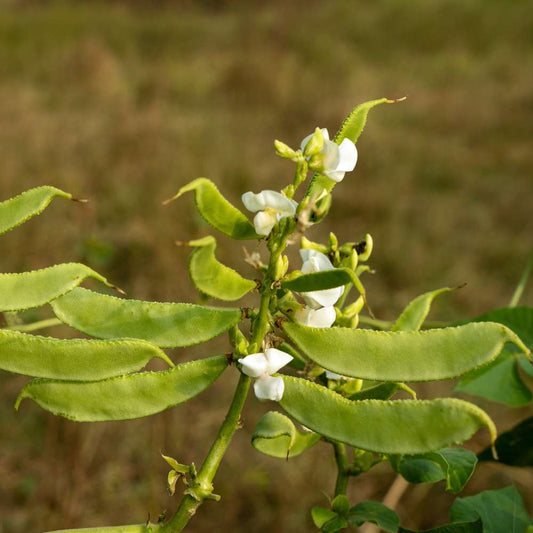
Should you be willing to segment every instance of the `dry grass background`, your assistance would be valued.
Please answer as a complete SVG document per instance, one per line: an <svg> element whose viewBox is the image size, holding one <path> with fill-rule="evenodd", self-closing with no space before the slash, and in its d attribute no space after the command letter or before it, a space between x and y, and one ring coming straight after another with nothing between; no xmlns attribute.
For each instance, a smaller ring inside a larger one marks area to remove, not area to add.
<svg viewBox="0 0 533 533"><path fill-rule="evenodd" d="M486 0L380 1L212 2L121 3L75 2L0 2L0 196L2 200L30 187L51 183L92 201L86 207L57 200L45 214L2 238L0 269L7 272L38 268L65 261L83 261L102 272L136 298L193 302L196 298L185 273L187 251L174 247L173 240L201 237L210 231L196 214L190 197L162 209L161 202L189 180L202 175L210 177L236 205L244 190L279 189L290 179L292 165L275 157L271 143L276 137L294 146L317 125L334 130L353 105L372 98L410 96L405 103L375 109L359 145L360 159L356 170L337 188L329 222L313 229L310 236L318 241L333 229L341 240L355 240L369 231L376 240L372 263L377 273L366 281L374 311L379 318L392 319L412 297L429 289L467 282L467 287L439 301L432 317L449 321L507 304L532 245L533 16L530 2ZM142 522L176 505L164 490L166 468L159 451L200 463L228 405L236 372L228 372L211 390L183 406L144 420L111 424L81 425L54 418L27 402L16 416L11 406L25 378L1 374L0 533L23 533L61 528ZM287 463L258 455L248 444L255 422L269 407L250 400L240 431L214 482L223 504L207 503L191 524L191 531L295 532L312 530L308 507L326 503L321 491L331 492L334 479L331 454L324 444ZM398 511L407 526L423 528L445 522L451 499L439 485L413 487L405 494ZM516 483L531 505L532 474L508 468L481 466L464 494ZM393 477L388 469L380 468L352 484L351 499L382 498ZM220 259L246 273L241 246L219 238ZM527 409L508 411L484 402L503 430L528 413ZM175 351L176 361L225 351L225 339L218 339L205 348ZM532 305L533 292L530 287L523 300ZM55 335L72 335L70 330L57 328Z"/></svg>

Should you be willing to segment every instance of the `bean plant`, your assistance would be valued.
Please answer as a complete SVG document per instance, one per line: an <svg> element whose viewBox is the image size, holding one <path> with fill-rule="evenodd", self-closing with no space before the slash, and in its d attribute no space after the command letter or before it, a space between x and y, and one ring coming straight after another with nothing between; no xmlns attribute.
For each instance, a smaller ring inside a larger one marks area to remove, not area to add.
<svg viewBox="0 0 533 533"><path fill-rule="evenodd" d="M209 451L199 468L163 455L170 468L167 481L170 492L181 496L172 515L156 523L87 529L94 532L182 532L206 500L221 500L213 485L216 472L238 427L245 400L269 402L270 410L260 419L252 434L253 450L288 462L319 443L330 447L335 458L336 480L329 499L311 510L311 519L319 531L334 532L372 522L386 532L408 532L395 512L378 501L350 502L347 495L349 481L385 461L409 483L435 483L444 479L446 490L456 494L463 489L479 460L531 466L531 417L500 437L490 416L476 404L454 397L418 399L413 384L460 378L456 389L514 407L531 403L532 395L522 376L533 373L529 360L533 337L533 308L516 306L528 277L527 268L509 306L462 323L430 327L426 320L434 299L455 289L441 288L416 297L393 323L374 318L364 284L373 248L371 235L353 235L353 241L342 242L331 232L326 242L313 242L304 235L311 226L324 222L336 190L355 168L358 155L356 145L371 109L398 101L381 98L354 107L331 140L327 129L315 128L296 149L276 140L275 152L295 168L293 180L282 190L247 191L242 196L242 210L229 203L211 180L201 177L182 187L166 204L192 192L198 212L217 233L235 240L265 242L268 258L264 261L256 251L245 258L256 270L256 280L247 278L216 260L217 239L211 235L184 243L192 248L188 265L191 280L200 293L202 305L142 301L80 287L88 277L115 289L105 277L83 264L67 263L29 272L0 274L0 309L7 325L0 330L0 368L31 377L16 399L16 410L26 398L53 414L78 422L118 421L145 417L176 406L203 392L225 372L238 376L232 400ZM515 486L454 500L449 523L431 532L464 533L532 530L532 522ZM75 199L67 192L45 185L0 203L0 235L41 213L54 198ZM200 344L227 333L229 353L176 364L163 350ZM31 333L61 322L90 338L61 339ZM25 325L14 319L17 312L49 305L56 317ZM460 445L483 427L486 449L477 455ZM235 303L250 292L258 298L256 307L203 305L209 299ZM161 371L141 371L155 357L169 367ZM301 262L289 264L287 247L298 247Z"/></svg>

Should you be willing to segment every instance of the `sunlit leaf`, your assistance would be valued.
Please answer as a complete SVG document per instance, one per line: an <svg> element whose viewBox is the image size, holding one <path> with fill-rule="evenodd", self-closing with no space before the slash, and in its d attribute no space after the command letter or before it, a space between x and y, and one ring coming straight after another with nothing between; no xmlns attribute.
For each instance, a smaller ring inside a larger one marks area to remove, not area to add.
<svg viewBox="0 0 533 533"><path fill-rule="evenodd" d="M97 338L137 338L146 340L161 347L181 347L202 343L226 331L241 320L241 309L216 308L183 303L161 303L124 299L101 294L84 289L79 288L52 302L52 307L57 317L62 321L80 331Z"/></svg>
<svg viewBox="0 0 533 533"><path fill-rule="evenodd" d="M56 415L80 422L89 422L134 419L154 414L191 399L207 388L217 379L228 365L224 355L181 364L169 370L157 372L147 372L111 378L105 380L88 382L74 382L37 379L30 382L22 390L17 399L15 406L18 410L21 401L26 398L31 398L44 409Z"/></svg>
<svg viewBox="0 0 533 533"><path fill-rule="evenodd" d="M203 293L214 298L229 301L239 299L256 287L256 282L244 278L234 270L217 261L215 257L216 241L213 236L208 236L202 239L191 241L188 244L197 248L191 254L189 258L189 272L194 285Z"/></svg>
<svg viewBox="0 0 533 533"><path fill-rule="evenodd" d="M265 414L259 421L254 430L252 437L252 443L253 447L262 453L271 456L285 459L299 455L311 447L319 441L321 436L313 432L303 433L298 431L291 420L280 413L271 411Z"/></svg>
<svg viewBox="0 0 533 533"><path fill-rule="evenodd" d="M88 340L82 339L64 340L27 334L14 331L0 330L0 369L35 377L81 381L102 379L134 372L145 366L149 360L155 357L163 359L171 366L173 365L164 352L157 347L145 341L130 339L107 341Z"/></svg>
<svg viewBox="0 0 533 533"><path fill-rule="evenodd" d="M194 191L196 206L201 216L211 225L216 229L229 236L235 239L258 239L262 237L256 233L254 228L245 215L225 199L214 184L208 178L198 178L181 188L176 195L169 199L166 203L175 200L187 192Z"/></svg>
<svg viewBox="0 0 533 533"><path fill-rule="evenodd" d="M369 399L386 400L390 399L396 392L404 391L416 398L416 395L412 389L403 383L397 382L384 382L363 389L349 396L349 399L354 400L365 400Z"/></svg>
<svg viewBox="0 0 533 533"><path fill-rule="evenodd" d="M104 277L85 265L77 263L67 263L56 265L48 268L21 273L0 274L0 311L7 311L22 310L42 306L77 287L88 278L94 278L109 286L112 286Z"/></svg>
<svg viewBox="0 0 533 533"><path fill-rule="evenodd" d="M302 379L283 375L285 386L285 392L279 403L289 415L308 428L328 438L366 450L382 453L403 454L423 453L436 450L465 441L478 429L485 426L489 429L492 442L496 437L496 430L493 423L484 411L472 404L456 399L383 401L375 400L351 401L324 387Z"/></svg>
<svg viewBox="0 0 533 533"><path fill-rule="evenodd" d="M446 379L458 376L476 367L487 363L496 357L505 343L512 342L527 351L517 336L510 330L501 324L491 323L468 324L463 326L415 332L406 331L388 332L334 327L330 328L310 328L296 323L286 322L282 326L289 337L303 353L321 367L345 376L378 381L425 381Z"/></svg>
<svg viewBox="0 0 533 533"><path fill-rule="evenodd" d="M43 186L26 191L15 197L9 199L0 203L0 235L12 229L25 222L29 219L39 214L49 205L53 198L58 197L62 197L68 199L73 199L70 194L51 186Z"/></svg>

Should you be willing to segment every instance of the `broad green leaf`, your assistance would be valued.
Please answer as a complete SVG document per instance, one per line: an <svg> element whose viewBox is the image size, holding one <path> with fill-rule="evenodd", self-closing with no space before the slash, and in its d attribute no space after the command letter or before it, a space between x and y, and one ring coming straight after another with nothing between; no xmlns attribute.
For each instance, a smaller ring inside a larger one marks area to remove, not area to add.
<svg viewBox="0 0 533 533"><path fill-rule="evenodd" d="M369 111L376 106L386 103L395 103L404 99L392 99L382 98L363 103L356 106L345 119L333 139L337 144L341 143L343 139L347 138L356 144L366 124ZM324 190L331 192L336 183L324 175L316 173L313 177L305 196L318 195Z"/></svg>
<svg viewBox="0 0 533 533"><path fill-rule="evenodd" d="M55 197L62 197L68 199L73 199L70 194L51 186L42 186L24 192L17 196L0 203L0 235L20 225L43 211Z"/></svg>
<svg viewBox="0 0 533 533"><path fill-rule="evenodd" d="M302 433L297 430L290 419L280 413L271 411L265 414L259 421L254 430L252 437L252 446L262 453L271 456L285 459L299 455L311 447L319 441L321 436L315 433Z"/></svg>
<svg viewBox="0 0 533 533"><path fill-rule="evenodd" d="M328 289L345 285L352 282L353 272L351 276L348 269L334 269L306 274L302 274L287 280L280 282L283 288L298 292L308 292Z"/></svg>
<svg viewBox="0 0 533 533"><path fill-rule="evenodd" d="M38 379L32 381L23 388L17 399L15 407L17 410L23 398L31 398L44 409L56 415L80 422L89 422L134 419L154 414L191 399L210 386L220 375L228 365L224 355L210 358L181 364L169 370L157 372L146 372L111 378L105 380L88 382L75 382Z"/></svg>
<svg viewBox="0 0 533 533"><path fill-rule="evenodd" d="M361 390L349 396L349 400L365 400L369 399L384 400L388 400L397 392L402 390L408 393L414 398L416 398L416 393L409 387L403 383L397 382L384 382Z"/></svg>
<svg viewBox="0 0 533 533"><path fill-rule="evenodd" d="M531 391L523 381L518 371L517 362L520 355L507 349L503 349L496 359L488 365L474 370L463 376L455 388L455 392L463 392L481 397L513 407L520 407L529 404L533 397ZM532 365L527 360L524 364Z"/></svg>
<svg viewBox="0 0 533 533"><path fill-rule="evenodd" d="M472 452L468 450L460 448L448 448L439 451L410 456L405 456L401 458L396 468L402 475L405 479L411 483L434 483L442 480L446 480L446 490L456 494L462 490L473 473L477 460L476 455Z"/></svg>
<svg viewBox="0 0 533 533"><path fill-rule="evenodd" d="M342 517L337 515L324 524L320 530L324 533L334 533L343 529L348 526L348 521Z"/></svg>
<svg viewBox="0 0 533 533"><path fill-rule="evenodd" d="M130 339L103 341L79 339L67 340L31 335L14 331L0 330L0 369L35 377L80 381L91 380L98 380L130 373L138 370L145 366L149 360L155 357L161 358L171 366L174 366L165 353L155 346L145 341Z"/></svg>
<svg viewBox="0 0 533 533"><path fill-rule="evenodd" d="M391 454L405 454L424 453L436 450L465 441L480 427L486 426L490 433L492 443L496 437L496 428L487 414L475 405L456 399L381 401L377 400L351 401L324 387L302 379L283 375L285 390L279 405L291 416L303 425L327 438L369 451Z"/></svg>
<svg viewBox="0 0 533 533"><path fill-rule="evenodd" d="M296 323L286 322L282 326L289 337L303 353L320 366L341 375L379 381L426 381L446 379L458 376L495 358L505 343L512 342L528 353L528 350L511 330L500 324L492 323L469 324L462 326L416 332L403 331L389 332L334 327L325 329L311 328Z"/></svg>
<svg viewBox="0 0 533 533"><path fill-rule="evenodd" d="M194 191L195 195L195 202L200 215L211 225L216 229L233 238L242 240L251 239L260 239L262 237L256 233L254 228L245 215L225 199L214 184L208 178L198 178L181 188L176 195L169 199L165 203L175 200L187 192Z"/></svg>
<svg viewBox="0 0 533 533"><path fill-rule="evenodd" d="M444 293L449 292L455 289L446 287L433 291L422 294L410 302L393 325L390 331L415 331L419 330L430 311L431 305L434 299L438 296Z"/></svg>
<svg viewBox="0 0 533 533"><path fill-rule="evenodd" d="M499 435L495 443L496 452L498 457L497 461L501 463L513 466L520 466L522 467L533 466L533 417L524 420L510 430ZM495 461L491 448L487 448L477 456L480 461Z"/></svg>
<svg viewBox="0 0 533 533"><path fill-rule="evenodd" d="M228 301L239 299L256 287L256 282L244 278L234 270L217 261L215 257L216 241L214 237L209 236L202 239L191 241L188 244L197 248L191 254L189 258L189 270L190 276L194 284L201 292L218 299Z"/></svg>
<svg viewBox="0 0 533 533"><path fill-rule="evenodd" d="M133 300L118 298L79 288L52 302L53 311L60 320L80 331L97 338L136 338L146 340L161 347L181 347L199 344L215 337L227 330L240 321L242 312L238 309L219 308L180 303L164 303Z"/></svg>
<svg viewBox="0 0 533 533"><path fill-rule="evenodd" d="M521 497L515 487L511 486L500 490L488 490L470 497L456 499L450 510L452 521L470 521L481 518L483 526L483 533L500 533L504 532L517 533L525 533L527 527L533 523L526 510Z"/></svg>
<svg viewBox="0 0 533 533"><path fill-rule="evenodd" d="M374 522L381 530L392 533L396 533L398 531L399 523L399 518L397 514L380 502L374 501L362 501L350 509L348 516L348 521L350 525L359 526L366 522Z"/></svg>
<svg viewBox="0 0 533 533"><path fill-rule="evenodd" d="M21 310L38 307L46 304L77 287L87 278L95 278L108 286L113 287L105 278L85 265L77 263L66 263L56 265L48 268L21 273L0 274L0 311L10 311Z"/></svg>
<svg viewBox="0 0 533 533"><path fill-rule="evenodd" d="M482 522L479 518L478 520L467 522L457 522L450 524L448 524L427 530L419 531L419 532L409 529L401 527L398 529L399 533L483 533L483 527Z"/></svg>

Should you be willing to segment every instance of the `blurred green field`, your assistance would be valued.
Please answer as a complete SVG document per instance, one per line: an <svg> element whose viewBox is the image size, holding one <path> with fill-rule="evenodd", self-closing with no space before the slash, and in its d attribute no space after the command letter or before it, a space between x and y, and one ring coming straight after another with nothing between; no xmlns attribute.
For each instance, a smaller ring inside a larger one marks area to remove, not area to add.
<svg viewBox="0 0 533 533"><path fill-rule="evenodd" d="M51 184L92 201L85 206L57 200L45 214L1 238L0 271L15 272L67 261L82 261L99 270L135 298L182 301L197 299L185 272L187 250L175 246L173 241L202 237L211 231L195 213L191 197L162 208L161 202L198 175L210 177L237 206L244 191L283 188L292 177L292 164L275 157L272 144L275 137L295 146L318 125L334 131L355 104L378 97L409 97L404 103L374 109L359 144L358 167L336 189L329 221L311 230L308 236L318 241L334 230L342 241L355 241L368 232L374 236L373 275L365 280L375 316L392 320L412 297L429 289L466 283L466 287L438 301L432 318L444 320L462 319L508 303L532 247L533 153L530 140L533 116L533 16L530 2L517 0L351 1L239 2L213 1L172 3L0 2L0 201L36 185ZM115 424L79 425L49 416L27 402L16 416L11 408L24 378L1 374L0 533L27 533L63 528L141 522L176 504L165 492L166 467L159 452L200 463L228 405L236 372L228 373L213 389L185 406L145 420ZM329 449L323 444L287 464L258 455L248 444L255 422L269 406L250 400L243 426L214 483L225 504L206 504L192 523L190 531L295 532L312 530L308 507L326 502L321 490L331 491L334 481ZM445 522L451 497L439 486L409 488L398 510L406 526L422 528ZM532 474L484 465L469 484L466 494L516 483L532 509ZM394 476L385 467L352 484L351 499L382 498ZM219 238L219 259L251 276L240 245ZM527 412L521 409L504 418L498 405L484 403L503 430ZM197 348L175 353L176 361L205 353ZM225 349L224 338L211 343L212 353ZM533 304L531 284L522 301ZM70 335L69 330L55 329L54 335ZM485 443L481 434L472 448Z"/></svg>

